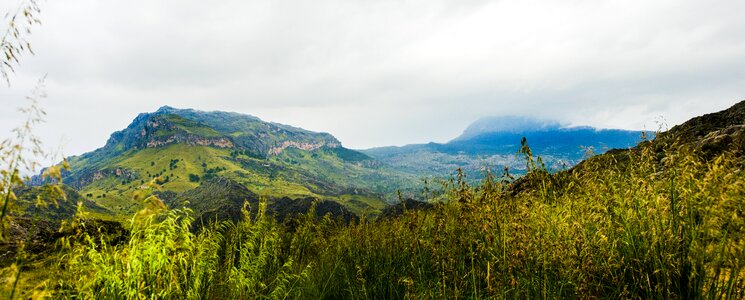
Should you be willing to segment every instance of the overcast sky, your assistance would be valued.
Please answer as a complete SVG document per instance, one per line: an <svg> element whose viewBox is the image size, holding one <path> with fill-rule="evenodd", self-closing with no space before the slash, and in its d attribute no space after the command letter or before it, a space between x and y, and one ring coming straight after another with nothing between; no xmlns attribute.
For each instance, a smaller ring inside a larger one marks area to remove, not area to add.
<svg viewBox="0 0 745 300"><path fill-rule="evenodd" d="M472 121L485 116L521 115L552 119L563 123L610 128L654 129L660 116L671 126L694 116L727 108L745 96L745 1L700 1L684 0L628 1L581 0L563 1L445 1L433 0L411 1L309 1L227 1L41 0L43 26L36 27L29 39L37 55L24 57L11 79L12 87L0 87L0 132L6 136L20 121L14 108L25 104L24 97L39 78L47 74L47 97L41 104L48 111L47 123L37 131L50 147L62 144L65 154L80 154L102 146L112 132L126 127L139 112L151 112L164 105L205 110L223 110L251 114L267 120L334 134L346 147L355 148L452 140Z"/></svg>

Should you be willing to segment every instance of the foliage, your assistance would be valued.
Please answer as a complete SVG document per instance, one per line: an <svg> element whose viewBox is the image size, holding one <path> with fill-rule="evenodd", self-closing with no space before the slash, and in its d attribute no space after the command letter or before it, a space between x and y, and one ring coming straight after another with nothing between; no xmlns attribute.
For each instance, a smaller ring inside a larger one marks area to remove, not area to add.
<svg viewBox="0 0 745 300"><path fill-rule="evenodd" d="M187 176L189 177L189 181L192 182L199 182L200 180L200 179L199 175L195 174L191 174L191 173Z"/></svg>
<svg viewBox="0 0 745 300"><path fill-rule="evenodd" d="M8 26L4 28L2 39L0 42L0 51L2 51L2 55L0 55L0 73L9 86L10 84L9 72L14 72L14 65L19 64L19 58L22 54L27 52L33 54L31 44L26 40L26 36L31 34L31 28L35 25L41 24L39 17L41 11L37 0L25 0L20 2L16 11L6 13L5 18Z"/></svg>
<svg viewBox="0 0 745 300"><path fill-rule="evenodd" d="M102 239L97 239L84 231L86 223L78 221L72 224L78 234L63 240L63 257L60 268L67 269L58 281L56 296L92 299L137 299L146 298L169 299L241 299L263 297L274 298L284 298L294 293L293 285L304 278L304 273L293 274L288 272L293 266L291 260L283 260L280 256L280 239L277 225L261 211L255 220L250 219L248 211L244 209L245 220L237 224L223 223L201 230L199 234L190 233L191 218L188 209L166 210L164 204L154 197L148 197L148 207L133 218L128 243L121 245L112 245Z"/></svg>
<svg viewBox="0 0 745 300"><path fill-rule="evenodd" d="M186 110L164 107L153 113L140 114L125 130L114 133L104 147L70 159L71 170L65 174L64 182L86 195L90 194L97 198L100 205L121 215L128 215L140 209L139 203L129 201L131 193L139 189L143 183L157 177L164 190L176 193L182 193L195 188L204 181L219 177L235 180L257 193L277 197L303 198L308 196L342 203L355 212L378 211L386 204L386 200L393 200L395 189L399 188L411 195L417 186L416 177L378 166L366 155L340 146L338 141L329 134L312 132L279 124L264 122L254 117L233 113ZM210 144L218 140L222 146Z"/></svg>
<svg viewBox="0 0 745 300"><path fill-rule="evenodd" d="M745 221L742 216L745 205L745 178L740 170L742 160L729 151L713 159L703 158L696 149L681 147L660 152L648 143L628 152L624 163L609 155L591 159L571 171L550 175L524 142L523 153L531 173L513 182L487 174L479 185L470 186L462 175L442 182L443 193L437 196L440 201L427 210L407 211L401 217L343 225L326 218L316 219L313 213L282 226L260 214L254 221L247 215L241 223L220 223L195 234L188 232L189 217L178 209L148 217L143 225L136 225L127 246L110 248L94 241L77 247L64 267L74 273L62 281L61 295L70 291L100 298L125 297L187 298L191 297L228 298L282 297L307 298L724 298L732 299L745 297Z"/></svg>
<svg viewBox="0 0 745 300"><path fill-rule="evenodd" d="M65 226L56 254L46 254L60 262L52 269L35 269L47 279L27 290L31 296L60 298L137 299L355 298L626 298L745 299L745 182L742 156L716 142L705 153L689 144L663 148L647 142L624 154L590 158L574 169L550 175L542 159L535 157L524 139L520 151L526 161L526 176L514 181L507 174L500 179L487 172L480 183L472 187L460 168L453 179L442 181L442 192L425 193L433 204L428 210L406 211L400 217L371 222L365 219L349 225L310 213L282 224L265 215L266 201L260 202L255 218L244 205L242 221L205 224L195 233L190 209L170 209L143 184L129 186L141 208L131 219L125 242L110 236L104 228L87 217L79 203L78 216ZM232 118L230 113L212 113L199 120L231 135L246 148L241 151L204 150L205 156L222 163L208 169L205 160L151 154L131 165L146 173L150 182L194 188L193 174L205 178L259 163L269 165L257 185L272 181L276 190L288 183L304 183L302 193L325 189L328 182L352 183L348 175L360 170L367 158L355 152L323 149L312 153L290 150L262 162L261 152L294 134L301 141L337 142L328 135L311 133L283 125L263 123L252 117ZM42 147L31 131L44 114L34 100L44 96L40 87L31 98L27 122L15 132L16 136L0 143L1 242L11 241L5 230L18 206L15 192L30 180L21 176L23 169L33 170ZM0 45L4 52L0 72L6 80L21 53L32 50L24 38L40 12L35 0L28 0L12 16ZM1 271L13 299L23 270L30 267L24 239L16 240L15 262ZM170 119L180 131L206 136L218 133L211 127L179 117ZM66 198L60 185L50 185L50 193L37 193L37 209ZM253 144L260 139L239 133L246 126L269 128L273 144ZM107 180L86 190L106 200L107 186L131 185L131 179ZM59 183L66 163L45 170L50 182ZM89 170L102 171L103 162L90 155L79 158L78 163L93 162ZM103 157L109 159L131 150L112 141L118 152ZM354 180L373 181L387 174L367 174ZM180 175L165 174L166 166ZM179 111L186 116L197 114L193 111ZM133 158L124 156L114 164ZM127 173L118 168L113 173Z"/></svg>
<svg viewBox="0 0 745 300"><path fill-rule="evenodd" d="M244 205L239 221L210 224L207 217L196 227L190 209L167 209L164 203L150 194L143 180L125 183L129 190L104 189L108 185L122 186L112 177L88 186L89 194L102 195L99 204L116 191L121 198L125 191L135 194L134 202L142 209L132 217L126 242L118 243L83 215L74 220L58 251L58 272L49 272L41 283L27 285L29 291L45 292L60 298L304 298L601 298L745 298L745 219L745 180L739 143L704 149L697 143L678 143L667 138L643 143L632 149L589 158L574 168L552 174L541 157L536 157L524 138L520 148L527 174L515 180L507 172L499 178L487 171L480 182L474 185L459 168L452 179L440 181L441 188L430 188L426 180L423 195L431 205L373 222L363 215L360 221L349 224L315 216L315 212L280 223L265 214L265 202L257 203L250 187L240 194L225 186L246 184L226 179L224 185L204 185L216 181L205 176L235 174L254 166L258 185L268 183L280 188L288 182L302 182L320 189L327 188L313 176L299 176L320 170L333 181L346 183L353 167L325 148L314 152L289 149L267 160L258 160L227 149L173 145L156 149L146 149L116 159L109 174L145 173L153 184L195 186L187 174L199 175L203 194L212 195L212 203L203 201L194 206L202 212L215 208L211 204L226 204L232 213L240 200L258 206L256 215ZM16 284L26 256L18 255L19 263L5 270L17 279L6 282ZM341 201L352 203L365 198L340 197ZM54 167L47 172L58 176L62 171ZM362 177L373 182L376 177Z"/></svg>
<svg viewBox="0 0 745 300"><path fill-rule="evenodd" d="M28 246L37 246L38 241L33 240L35 234L42 231L40 223L56 222L43 213L49 211L64 211L70 205L60 205L60 201L67 201L67 193L60 184L62 172L69 167L65 159L59 165L44 169L41 177L51 183L34 190L32 200L28 197L30 193L20 198L17 194L31 180L24 173L36 171L39 166L38 161L48 157L48 153L44 150L39 137L34 134L34 128L44 120L45 112L38 104L39 100L46 97L45 91L44 78L41 78L30 95L25 98L31 103L26 107L20 108L18 112L27 117L22 125L12 130L15 135L0 142L0 197L1 201L0 220L0 245L6 257L13 257L12 263L0 272L6 285L2 292L10 298L15 297L21 277L21 273L34 256L26 250ZM28 6L21 8L26 18L35 19L34 13L38 13L38 9L33 1ZM2 45L7 55L18 54L17 46L3 38ZM2 66L2 73L7 81L6 69ZM15 39L23 39L15 32ZM10 68L9 61L4 63ZM16 234L20 231L27 234ZM17 62L17 58L11 58ZM15 14L12 19L16 19Z"/></svg>

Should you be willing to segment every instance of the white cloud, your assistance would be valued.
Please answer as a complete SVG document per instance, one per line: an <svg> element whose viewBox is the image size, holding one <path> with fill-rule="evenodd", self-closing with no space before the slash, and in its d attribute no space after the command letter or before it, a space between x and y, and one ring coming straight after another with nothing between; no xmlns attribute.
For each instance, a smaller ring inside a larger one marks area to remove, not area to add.
<svg viewBox="0 0 745 300"><path fill-rule="evenodd" d="M23 59L10 89L0 90L0 94L9 104L0 109L0 127L4 133L17 123L12 107L22 105L24 92L31 89L36 79L48 73L48 123L39 131L50 144L65 136L67 154L78 154L102 146L110 133L126 126L139 112L152 111L163 105L249 113L265 119L334 134L347 146L357 148L431 141L445 141L458 135L473 120L490 115L531 115L579 125L630 128L654 127L655 117L664 116L671 124L726 107L745 97L745 21L739 13L745 10L744 1L582 1L268 1L120 1L67 0L43 2L42 24L29 38L38 54Z"/></svg>

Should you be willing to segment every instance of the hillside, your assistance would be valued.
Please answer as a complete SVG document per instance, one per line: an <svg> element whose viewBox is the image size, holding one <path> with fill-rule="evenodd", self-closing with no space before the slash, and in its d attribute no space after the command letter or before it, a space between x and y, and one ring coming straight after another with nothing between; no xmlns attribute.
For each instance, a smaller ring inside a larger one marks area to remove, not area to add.
<svg viewBox="0 0 745 300"><path fill-rule="evenodd" d="M525 176L513 181L493 176L473 185L458 177L441 191L427 196L427 203L410 200L386 207L375 222L360 222L335 202L316 203L316 213L335 213L343 223L306 216L282 223L259 213L236 223L225 223L194 233L194 220L178 211L166 210L134 223L128 240L112 249L93 244L74 245L53 268L65 272L47 272L38 277L61 283L52 290L57 295L81 295L85 298L116 298L125 293L144 297L157 294L169 299L280 298L303 299L463 299L743 299L745 295L745 217L745 178L741 169L745 163L745 101L727 110L692 119L631 148L608 151L564 171L550 172L526 150L523 162L530 168ZM240 202L256 203L256 194L229 180L223 178L205 180L200 187L182 193L186 201L210 195L219 209L192 204L195 212L231 213ZM308 210L314 200L282 198L268 204L276 212L291 216ZM169 202L175 195L161 194Z"/></svg>
<svg viewBox="0 0 745 300"><path fill-rule="evenodd" d="M484 118L473 123L458 137L447 143L414 144L401 147L385 147L362 150L363 153L380 160L388 166L419 176L441 176L452 173L456 168L461 168L472 178L482 178L484 167L500 173L506 167L514 174L525 174L525 164L517 155L522 138L526 137L534 154L541 157L546 164L554 170L566 169L578 163L589 156L602 153L610 149L632 147L641 141L643 132L613 129L598 129L590 127L562 127L558 122L537 120L523 117Z"/></svg>
<svg viewBox="0 0 745 300"><path fill-rule="evenodd" d="M732 151L737 155L742 157L745 150L745 101L742 101L723 111L696 117L682 124L675 126L667 132L661 134L659 140L671 145L687 144L694 145L699 148L708 156L714 156L725 151Z"/></svg>
<svg viewBox="0 0 745 300"><path fill-rule="evenodd" d="M745 101L741 101L725 110L698 116L658 134L654 139L642 141L634 147L612 149L604 153L580 161L577 165L547 177L543 176L527 176L518 178L510 188L510 193L514 196L521 195L525 193L533 193L546 178L550 179L552 185L561 190L565 189L572 178L596 174L600 172L627 172L630 168L638 167L634 159L641 155L650 156L648 163L656 165L647 167L655 167L662 171L670 171L669 163L671 157L687 155L693 156L708 163L714 158L725 155L729 162L733 162L739 167L745 164ZM740 170L731 170L735 175L740 176Z"/></svg>
<svg viewBox="0 0 745 300"><path fill-rule="evenodd" d="M69 158L70 170L63 175L63 183L72 187L85 197L121 216L126 216L139 209L142 205L131 200L133 192L152 183L158 184L160 190L182 195L193 203L207 201L208 195L196 198L203 183L212 183L213 178L226 178L258 195L273 198L312 198L339 202L358 214L365 212L376 213L395 197L395 187L415 187L415 177L378 166L377 162L365 154L345 148L330 134L313 132L290 126L262 121L254 116L225 112L206 112L165 106L152 113L139 114L128 127L112 134L104 147L82 155Z"/></svg>
<svg viewBox="0 0 745 300"><path fill-rule="evenodd" d="M583 166L589 162L602 161L608 161L615 167L626 167L629 162L629 157L647 147L652 149L661 160L669 152L685 150L694 152L701 155L706 159L711 159L724 153L730 153L741 163L745 163L745 124L745 101L742 101L725 110L707 114L693 118L666 131L661 133L653 140L643 142L636 146L629 149L616 149L607 153L582 162L577 167L573 168L568 172L583 172Z"/></svg>

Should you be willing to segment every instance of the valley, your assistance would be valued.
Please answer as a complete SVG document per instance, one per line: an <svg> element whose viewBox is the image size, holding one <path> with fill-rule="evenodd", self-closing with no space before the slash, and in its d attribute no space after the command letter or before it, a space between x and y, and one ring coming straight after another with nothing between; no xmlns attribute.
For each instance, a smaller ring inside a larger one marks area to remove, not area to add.
<svg viewBox="0 0 745 300"><path fill-rule="evenodd" d="M1 2L0 99L0 299L202 300L377 299L745 299L745 60L745 1L424 1L148 1L14 0Z"/></svg>
<svg viewBox="0 0 745 300"><path fill-rule="evenodd" d="M75 189L84 197L110 210L112 214L98 216L123 221L143 207L131 198L136 191L156 186L159 193L167 192L177 198L201 186L203 182L216 178L227 179L271 201L282 198L298 199L310 197L318 200L337 202L359 216L365 214L375 218L385 206L400 201L399 197L420 199L425 180L438 189L437 183L452 177L460 168L473 184L481 180L487 170L498 174L506 167L511 174L518 176L526 173L525 165L517 154L522 137L527 137L533 150L554 171L570 168L594 151L602 152L611 148L627 148L639 142L642 133L638 131L602 130L586 127L565 128L555 124L545 126L539 121L530 119L502 118L478 121L465 130L464 135L444 144L427 144L377 148L359 151L345 148L330 134L312 132L291 126L263 121L253 116L226 112L207 112L165 106L152 113L142 113L124 130L113 133L104 147L81 155L68 158L70 169L63 174L63 183ZM200 202L210 203L210 199L191 198L192 206ZM498 124L511 130L496 128Z"/></svg>
<svg viewBox="0 0 745 300"><path fill-rule="evenodd" d="M724 298L745 296L742 238L745 226L741 217L745 192L743 181L745 101L723 111L698 117L646 139L640 132L583 128L546 128L512 131L488 131L445 143L357 151L345 148L329 134L315 133L232 113L183 110L168 107L138 116L128 128L113 134L104 148L66 159L70 169L61 168L62 185L36 177L34 186L21 191L10 228L14 238L4 246L8 253L23 253L27 270L19 283L25 292L42 292L55 297L110 298L130 290L145 294L165 292L166 298L254 298L272 295L295 298L404 298L456 298L487 294L498 297L566 297L611 295L672 298L706 294ZM514 175L485 172L477 180L464 173L485 156L502 158ZM577 145L622 147L638 139L638 145L591 156ZM436 189L424 183L428 172L445 172ZM63 262L69 269L52 277L42 274L44 268L54 268ZM239 132L237 127L209 125L217 119L257 130ZM557 169L551 165L554 156L569 162ZM0 259L9 271L17 264ZM525 137L518 145L511 141L518 136ZM511 151L522 158L506 158ZM37 203L44 198L46 209Z"/></svg>

